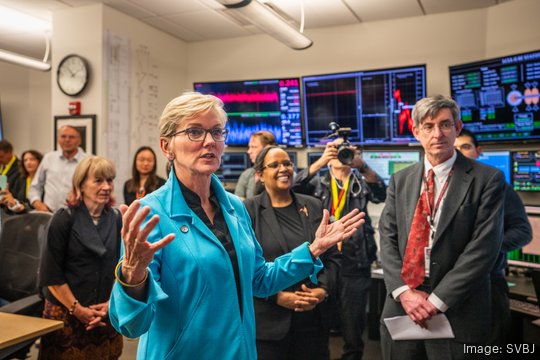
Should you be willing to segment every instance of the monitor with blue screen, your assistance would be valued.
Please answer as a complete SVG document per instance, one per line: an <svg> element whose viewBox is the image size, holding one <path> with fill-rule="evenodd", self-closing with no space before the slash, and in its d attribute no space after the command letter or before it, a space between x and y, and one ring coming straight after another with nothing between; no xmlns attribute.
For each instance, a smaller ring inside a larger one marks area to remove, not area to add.
<svg viewBox="0 0 540 360"><path fill-rule="evenodd" d="M520 249L509 252L507 255L509 265L533 268L540 268L540 208L536 207L526 207L527 215L532 228L532 238L531 242Z"/></svg>
<svg viewBox="0 0 540 360"><path fill-rule="evenodd" d="M381 176L387 186L390 179L393 174L420 161L420 152L416 151L362 151L362 159L380 176Z"/></svg>
<svg viewBox="0 0 540 360"><path fill-rule="evenodd" d="M510 151L483 151L479 158L477 160L483 163L494 167L502 171L505 177L506 182L511 185L511 164Z"/></svg>

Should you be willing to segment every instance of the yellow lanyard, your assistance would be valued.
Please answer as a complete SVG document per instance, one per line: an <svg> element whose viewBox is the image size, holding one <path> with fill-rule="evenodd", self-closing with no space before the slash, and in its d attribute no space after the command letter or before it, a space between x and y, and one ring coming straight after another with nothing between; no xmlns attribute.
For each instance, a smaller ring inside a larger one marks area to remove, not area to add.
<svg viewBox="0 0 540 360"><path fill-rule="evenodd" d="M28 176L27 175L26 182L26 186L25 195L28 200L28 194L31 182L32 182L32 177Z"/></svg>
<svg viewBox="0 0 540 360"><path fill-rule="evenodd" d="M339 220L343 209L346 202L346 195L349 185L350 175L345 182L342 189L338 193L337 184L333 177L331 178L332 196L332 211L331 215L333 216L335 220Z"/></svg>
<svg viewBox="0 0 540 360"><path fill-rule="evenodd" d="M13 155L10 161L5 167L2 172L1 175L7 175L7 174L11 168L13 164L16 160L16 157L14 156Z"/></svg>

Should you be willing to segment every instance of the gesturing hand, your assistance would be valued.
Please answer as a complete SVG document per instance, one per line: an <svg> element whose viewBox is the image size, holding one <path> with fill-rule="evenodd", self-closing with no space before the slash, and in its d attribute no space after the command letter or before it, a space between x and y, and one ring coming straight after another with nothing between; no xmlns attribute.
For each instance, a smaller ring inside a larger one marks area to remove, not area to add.
<svg viewBox="0 0 540 360"><path fill-rule="evenodd" d="M332 223L333 224L328 224L329 216L328 210L324 209L323 212L323 218L316 232L316 237L309 247L311 254L316 257L325 252L329 248L353 235L357 230L365 221L364 219L365 213L361 212L357 209L354 209L339 220Z"/></svg>
<svg viewBox="0 0 540 360"><path fill-rule="evenodd" d="M136 200L128 207L123 204L120 208L123 215L123 226L121 232L125 250L123 262L121 269L123 281L129 284L138 284L142 282L146 275L147 268L153 258L155 253L170 243L176 237L172 233L167 235L160 240L154 243L149 243L147 239L150 233L155 227L159 221L159 215L154 215L142 229L140 227L150 212L150 208L146 206L139 210L141 204Z"/></svg>

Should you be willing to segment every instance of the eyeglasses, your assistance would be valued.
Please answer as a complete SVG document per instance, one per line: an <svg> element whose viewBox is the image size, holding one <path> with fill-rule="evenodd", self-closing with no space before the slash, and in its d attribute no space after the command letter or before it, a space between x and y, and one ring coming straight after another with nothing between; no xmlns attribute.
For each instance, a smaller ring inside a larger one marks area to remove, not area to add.
<svg viewBox="0 0 540 360"><path fill-rule="evenodd" d="M209 129L209 130L202 128L196 127L188 128L177 132L173 134L173 137L183 133L186 133L189 139L190 140L196 142L201 142L205 140L207 133L211 133L210 134L214 141L218 142L222 142L226 141L229 131L228 129L218 128Z"/></svg>
<svg viewBox="0 0 540 360"><path fill-rule="evenodd" d="M448 121L440 124L438 126L434 124L430 124L430 123L422 125L421 129L424 133L429 134L433 132L436 126L437 127L438 127L441 132L446 133L450 132L453 129L455 129L455 124L452 122Z"/></svg>
<svg viewBox="0 0 540 360"><path fill-rule="evenodd" d="M263 170L266 168L274 169L278 169L280 165L282 165L287 168L291 168L293 167L293 163L289 160L284 160L281 162L273 162L266 165L262 167L262 171Z"/></svg>

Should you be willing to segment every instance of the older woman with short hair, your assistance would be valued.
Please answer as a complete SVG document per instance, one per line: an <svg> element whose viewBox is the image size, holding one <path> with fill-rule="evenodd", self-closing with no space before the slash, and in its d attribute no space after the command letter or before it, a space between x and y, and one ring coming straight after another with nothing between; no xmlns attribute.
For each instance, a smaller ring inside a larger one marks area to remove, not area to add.
<svg viewBox="0 0 540 360"><path fill-rule="evenodd" d="M129 208L122 206L124 225L122 232L124 255L116 270L117 282L113 288L110 310L111 322L123 334L129 337L140 337L138 359L256 359L253 296L267 297L317 272L323 266L318 256L339 241L349 237L363 223L362 214L355 212L328 226L328 212L326 212L312 244L304 243L270 263L265 261L252 229L250 217L240 199L226 191L213 173L219 168L227 133L225 128L226 118L222 101L213 96L196 93L187 93L169 102L160 119L160 144L163 153L174 165L168 180L164 186L140 200L135 201Z"/></svg>
<svg viewBox="0 0 540 360"><path fill-rule="evenodd" d="M72 180L72 188L69 195L67 209L59 209L54 215L50 224L40 270L39 283L43 290L45 298L44 318L64 321L64 328L42 337L39 359L118 359L122 351L122 337L114 330L108 319L109 298L114 279L114 268L119 258L120 244L121 216L119 212L111 207L112 201L113 183L116 173L113 163L104 157L92 156L84 159L76 168Z"/></svg>

